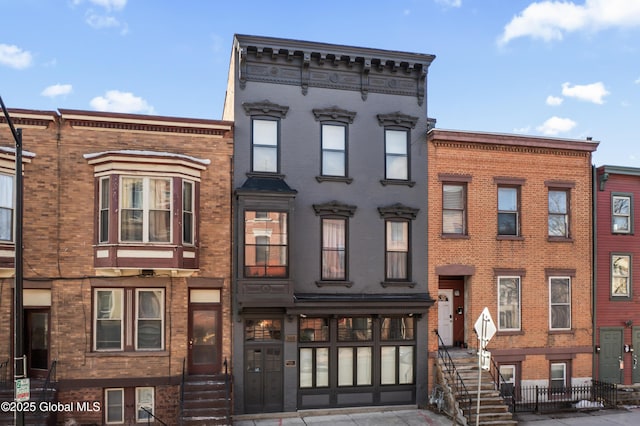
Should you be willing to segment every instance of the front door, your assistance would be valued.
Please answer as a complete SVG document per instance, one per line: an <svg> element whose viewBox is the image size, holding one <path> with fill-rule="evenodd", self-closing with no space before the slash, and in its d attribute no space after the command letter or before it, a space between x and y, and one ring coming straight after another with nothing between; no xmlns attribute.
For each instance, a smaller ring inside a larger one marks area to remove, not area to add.
<svg viewBox="0 0 640 426"><path fill-rule="evenodd" d="M200 303L189 303L189 333L188 370L189 374L214 374L220 372L221 358L221 344L219 326L220 328L220 305L216 304Z"/></svg>
<svg viewBox="0 0 640 426"><path fill-rule="evenodd" d="M44 309L25 309L25 354L27 357L28 377L46 377L49 366L49 320L50 308Z"/></svg>
<svg viewBox="0 0 640 426"><path fill-rule="evenodd" d="M266 345L253 345L245 347L245 375L244 379L245 387L245 413L279 412L283 410L282 353L282 345Z"/></svg>
<svg viewBox="0 0 640 426"><path fill-rule="evenodd" d="M621 365L623 353L622 351L623 345L623 328L600 328L600 343L599 366L599 380L611 383L621 383Z"/></svg>
<svg viewBox="0 0 640 426"><path fill-rule="evenodd" d="M631 368L633 368L632 373L632 379L633 383L640 383L640 359L639 361L640 354L636 354L634 350L631 358L632 364ZM640 327L633 327L632 332L632 347L640 352Z"/></svg>
<svg viewBox="0 0 640 426"><path fill-rule="evenodd" d="M453 343L453 289L440 289L438 293L438 332L445 346L451 346Z"/></svg>

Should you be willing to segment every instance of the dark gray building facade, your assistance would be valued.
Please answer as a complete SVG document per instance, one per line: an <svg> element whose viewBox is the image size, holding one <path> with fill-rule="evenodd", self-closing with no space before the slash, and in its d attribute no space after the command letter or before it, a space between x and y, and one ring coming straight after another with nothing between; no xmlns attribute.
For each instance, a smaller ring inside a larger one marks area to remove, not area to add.
<svg viewBox="0 0 640 426"><path fill-rule="evenodd" d="M428 360L427 342L430 326L427 321L429 307L435 303L427 288L427 162L426 135L430 122L427 118L427 70L435 56L429 55L262 37L235 35L232 51L224 119L234 121L233 212L234 225L233 276L233 336L234 410L236 414L335 407L423 403L427 400Z"/></svg>

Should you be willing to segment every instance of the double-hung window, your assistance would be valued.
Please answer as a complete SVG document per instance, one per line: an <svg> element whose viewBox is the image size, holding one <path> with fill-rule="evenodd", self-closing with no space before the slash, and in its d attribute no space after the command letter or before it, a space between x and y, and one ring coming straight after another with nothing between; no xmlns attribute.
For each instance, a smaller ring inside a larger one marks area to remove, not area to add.
<svg viewBox="0 0 640 426"><path fill-rule="evenodd" d="M444 183L442 187L442 233L453 235L466 235L466 183Z"/></svg>
<svg viewBox="0 0 640 426"><path fill-rule="evenodd" d="M632 199L631 195L621 194L612 194L612 233L632 233Z"/></svg>
<svg viewBox="0 0 640 426"><path fill-rule="evenodd" d="M285 118L288 111L288 107L275 104L267 101L252 103L242 103L246 114L250 116L251 124L251 160L250 171L260 173L278 173L280 169L280 164L281 136L280 129L281 119Z"/></svg>
<svg viewBox="0 0 640 426"><path fill-rule="evenodd" d="M262 119L254 118L252 121L252 172L262 172L277 173L279 169L278 159L279 121L269 119Z"/></svg>
<svg viewBox="0 0 640 426"><path fill-rule="evenodd" d="M393 130L387 129L385 132L385 179L390 180L409 180L409 132L406 130Z"/></svg>
<svg viewBox="0 0 640 426"><path fill-rule="evenodd" d="M182 235L183 243L190 245L194 244L194 236L195 232L194 219L195 207L194 186L193 182L184 180L183 183L182 213L183 219L182 228Z"/></svg>
<svg viewBox="0 0 640 426"><path fill-rule="evenodd" d="M568 238L570 234L569 233L569 192L565 190L558 190L550 189L548 193L548 235L551 237L561 237Z"/></svg>
<svg viewBox="0 0 640 426"><path fill-rule="evenodd" d="M405 220L392 220L390 219L385 221L386 231L386 242L385 246L386 256L385 262L386 266L385 279L389 281L400 280L409 280L409 221Z"/></svg>
<svg viewBox="0 0 640 426"><path fill-rule="evenodd" d="M126 419L135 417L135 423L147 423L153 420L153 416L155 412L155 391L154 387L136 387L134 388L108 388L104 389L104 400L105 404L104 415L105 424L109 425L114 424L124 424Z"/></svg>
<svg viewBox="0 0 640 426"><path fill-rule="evenodd" d="M616 299L629 298L631 297L631 255L625 254L611 254L611 297Z"/></svg>
<svg viewBox="0 0 640 426"><path fill-rule="evenodd" d="M339 181L349 183L353 180L348 177L348 138L349 124L353 123L356 113L338 108L337 107L322 109L314 109L313 112L316 120L320 122L321 155L320 164L320 176L316 177L319 182L326 181Z"/></svg>
<svg viewBox="0 0 640 426"><path fill-rule="evenodd" d="M0 174L0 242L13 242L13 228L14 206L14 196L13 198L14 191L13 176Z"/></svg>
<svg viewBox="0 0 640 426"><path fill-rule="evenodd" d="M110 176L100 178L99 183L99 192L98 196L99 202L98 231L98 243L105 243L109 241L109 222L111 198L110 183Z"/></svg>
<svg viewBox="0 0 640 426"><path fill-rule="evenodd" d="M121 177L120 208L121 231L120 238L122 242L171 242L171 233L172 181L168 178L140 177Z"/></svg>
<svg viewBox="0 0 640 426"><path fill-rule="evenodd" d="M321 232L321 238L320 281L317 282L318 285L332 284L341 284L349 286L351 284L348 280L348 224L349 218L353 216L357 206L347 205L334 201L334 202L323 204L314 204L313 207L317 215L320 216Z"/></svg>
<svg viewBox="0 0 640 426"><path fill-rule="evenodd" d="M279 278L286 278L288 274L288 232L287 213L274 211L260 211L246 210L244 214L244 277Z"/></svg>
<svg viewBox="0 0 640 426"><path fill-rule="evenodd" d="M567 330L571 329L571 277L549 277L549 284L550 318L550 330Z"/></svg>
<svg viewBox="0 0 640 426"><path fill-rule="evenodd" d="M498 276L498 330L503 331L515 331L520 330L521 310L521 277L517 276Z"/></svg>
<svg viewBox="0 0 640 426"><path fill-rule="evenodd" d="M567 392L567 388L569 385L568 362L551 362L550 365L550 394L563 394Z"/></svg>
<svg viewBox="0 0 640 426"><path fill-rule="evenodd" d="M136 351L159 350L164 349L164 289L153 289L149 288L139 289L125 288L101 288L94 290L94 350L99 351Z"/></svg>
<svg viewBox="0 0 640 426"><path fill-rule="evenodd" d="M519 187L507 186L500 186L498 189L498 235L503 236L518 236L520 227L519 191Z"/></svg>
<svg viewBox="0 0 640 426"><path fill-rule="evenodd" d="M411 180L411 129L415 128L418 118L399 113L394 113L390 114L381 114L377 115L379 125L384 127L384 179L380 180L383 185L405 185L412 186L416 183Z"/></svg>

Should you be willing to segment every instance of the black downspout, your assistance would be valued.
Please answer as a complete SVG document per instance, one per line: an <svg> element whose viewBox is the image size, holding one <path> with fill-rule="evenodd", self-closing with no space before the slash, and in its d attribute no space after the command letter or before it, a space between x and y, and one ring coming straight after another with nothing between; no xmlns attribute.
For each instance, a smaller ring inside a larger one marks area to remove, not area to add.
<svg viewBox="0 0 640 426"><path fill-rule="evenodd" d="M597 234L597 193L598 189L597 178L597 171L594 165L591 166L592 171L591 176L592 174L592 380L598 379L596 373L599 354L596 350L597 334L596 323L597 325L597 311L596 307L597 303L597 263L598 259L597 254L598 253L597 248L598 243Z"/></svg>

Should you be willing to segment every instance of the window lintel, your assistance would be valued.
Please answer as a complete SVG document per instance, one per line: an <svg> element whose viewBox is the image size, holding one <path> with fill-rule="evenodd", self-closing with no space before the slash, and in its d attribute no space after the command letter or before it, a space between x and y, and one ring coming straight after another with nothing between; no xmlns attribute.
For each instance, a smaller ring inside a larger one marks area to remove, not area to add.
<svg viewBox="0 0 640 426"><path fill-rule="evenodd" d="M393 113L383 114L378 114L377 117L380 126L386 127L389 126L397 126L407 128L415 128L419 117L414 117L409 115L398 112Z"/></svg>
<svg viewBox="0 0 640 426"><path fill-rule="evenodd" d="M285 118L288 112L289 108L288 106L284 106L273 103L268 100L264 100L259 102L246 102L242 104L246 114L250 116L257 115L262 115L271 116L279 118Z"/></svg>
<svg viewBox="0 0 640 426"><path fill-rule="evenodd" d="M415 219L419 210L418 208L414 208L404 205L400 203L397 203L392 205L378 208L379 213L382 218L387 219L399 218L412 220Z"/></svg>
<svg viewBox="0 0 640 426"><path fill-rule="evenodd" d="M330 202L321 204L314 204L313 207L316 213L316 215L321 216L333 215L347 217L353 217L357 206L345 204L335 200Z"/></svg>
<svg viewBox="0 0 640 426"><path fill-rule="evenodd" d="M320 122L329 121L333 121L346 124L352 124L355 117L356 112L349 111L336 106L332 106L334 107L319 109L313 109L312 111L315 117L315 120Z"/></svg>

